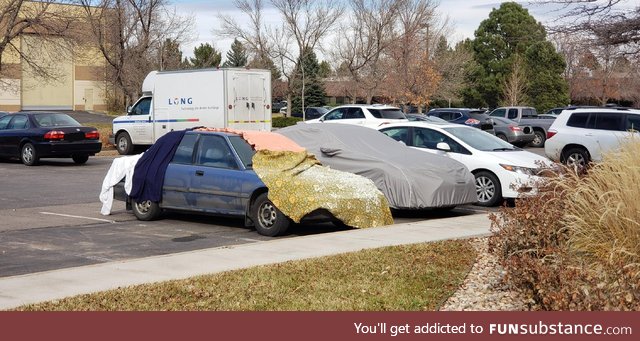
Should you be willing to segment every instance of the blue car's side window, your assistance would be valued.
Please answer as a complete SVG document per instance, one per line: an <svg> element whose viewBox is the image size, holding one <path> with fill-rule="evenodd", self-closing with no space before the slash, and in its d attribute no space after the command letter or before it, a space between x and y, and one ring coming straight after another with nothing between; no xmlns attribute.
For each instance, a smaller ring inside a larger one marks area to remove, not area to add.
<svg viewBox="0 0 640 341"><path fill-rule="evenodd" d="M185 134L176 151L172 160L172 163L185 164L191 164L193 160L193 154L195 143L198 135L192 134Z"/></svg>
<svg viewBox="0 0 640 341"><path fill-rule="evenodd" d="M238 166L235 157L226 141L223 137L214 135L201 135L199 146L196 156L196 164L206 166L230 169L238 169Z"/></svg>

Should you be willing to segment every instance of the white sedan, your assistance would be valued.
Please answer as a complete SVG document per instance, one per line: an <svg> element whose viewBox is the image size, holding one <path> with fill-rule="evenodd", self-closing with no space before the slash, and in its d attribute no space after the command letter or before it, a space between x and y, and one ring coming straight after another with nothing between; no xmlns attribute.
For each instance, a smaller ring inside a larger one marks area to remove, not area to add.
<svg viewBox="0 0 640 341"><path fill-rule="evenodd" d="M383 133L411 147L433 153L444 154L464 164L475 177L478 205L485 206L494 206L502 202L504 198L516 198L521 194L534 192L532 184L538 178L538 174L542 168L549 167L553 164L549 159L516 147L494 136L479 129L455 124L443 124L420 122L387 124L377 129Z"/></svg>

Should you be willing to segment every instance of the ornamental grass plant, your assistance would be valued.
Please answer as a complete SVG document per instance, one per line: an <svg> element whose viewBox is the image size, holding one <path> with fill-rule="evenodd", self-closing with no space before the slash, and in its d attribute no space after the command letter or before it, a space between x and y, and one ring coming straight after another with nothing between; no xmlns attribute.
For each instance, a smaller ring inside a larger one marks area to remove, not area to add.
<svg viewBox="0 0 640 341"><path fill-rule="evenodd" d="M498 255L507 272L506 280L526 294L532 309L553 310L640 310L640 141L635 140L624 143L621 150L607 154L602 162L594 165L583 175L567 170L561 175L549 178L538 184L540 190L537 195L517 201L514 209L505 208L491 216L493 235L490 240L490 249Z"/></svg>

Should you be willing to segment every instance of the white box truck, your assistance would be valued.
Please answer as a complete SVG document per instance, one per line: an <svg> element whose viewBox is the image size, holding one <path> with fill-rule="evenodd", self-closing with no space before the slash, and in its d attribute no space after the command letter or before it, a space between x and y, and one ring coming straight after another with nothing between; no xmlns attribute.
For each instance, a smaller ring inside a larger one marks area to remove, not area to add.
<svg viewBox="0 0 640 341"><path fill-rule="evenodd" d="M120 154L130 154L136 145L151 145L160 137L169 131L187 129L199 126L267 131L271 131L271 74L270 70L229 68L175 71L153 71L146 76L142 86L143 95L134 105L127 110L127 115L118 117L113 120L113 135L111 140Z"/></svg>

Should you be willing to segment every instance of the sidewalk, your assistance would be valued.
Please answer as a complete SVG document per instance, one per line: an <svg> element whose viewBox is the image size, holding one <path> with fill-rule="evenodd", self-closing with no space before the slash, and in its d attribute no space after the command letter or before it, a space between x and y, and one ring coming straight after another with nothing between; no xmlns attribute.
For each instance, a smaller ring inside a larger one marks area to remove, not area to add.
<svg viewBox="0 0 640 341"><path fill-rule="evenodd" d="M22 305L139 284L186 278L201 275L262 265L362 250L387 246L428 242L449 239L485 236L489 234L490 222L486 214L474 214L447 218L427 220L383 227L320 234L301 237L279 239L235 246L200 250L190 252L64 269L4 278L0 278L0 310L10 309Z"/></svg>

